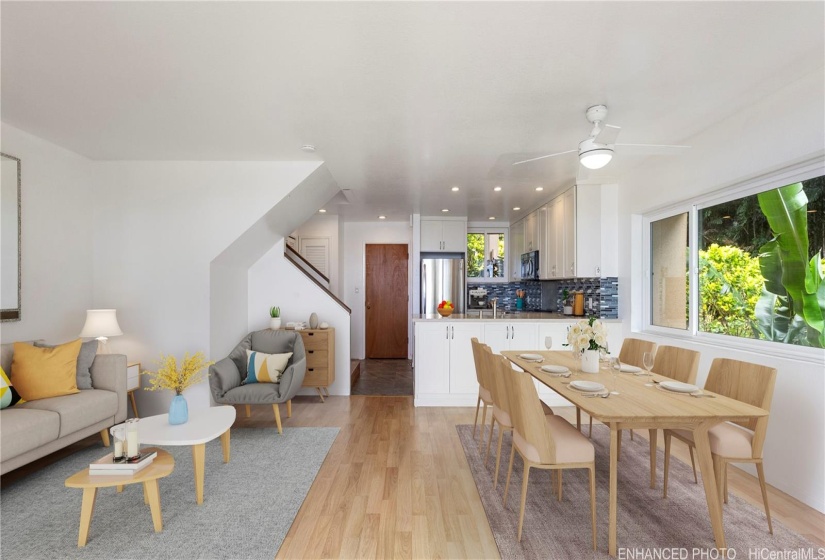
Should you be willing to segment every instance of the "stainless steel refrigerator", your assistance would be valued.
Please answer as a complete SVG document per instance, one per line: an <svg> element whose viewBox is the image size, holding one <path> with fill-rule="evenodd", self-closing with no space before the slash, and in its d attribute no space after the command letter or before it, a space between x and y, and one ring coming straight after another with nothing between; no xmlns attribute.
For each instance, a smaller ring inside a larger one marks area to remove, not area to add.
<svg viewBox="0 0 825 560"><path fill-rule="evenodd" d="M454 313L465 313L465 257L463 253L449 254L424 254L421 259L421 314L435 314L438 304L445 299L454 303Z"/></svg>

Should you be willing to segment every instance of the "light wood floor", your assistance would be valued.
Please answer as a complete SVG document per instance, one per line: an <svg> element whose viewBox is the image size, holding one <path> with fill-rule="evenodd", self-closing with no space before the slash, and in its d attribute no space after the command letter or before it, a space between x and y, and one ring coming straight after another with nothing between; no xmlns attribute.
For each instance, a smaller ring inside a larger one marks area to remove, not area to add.
<svg viewBox="0 0 825 560"><path fill-rule="evenodd" d="M339 426L341 430L276 558L499 558L498 552L455 429L456 424L473 423L474 408L413 408L411 397L353 397L330 397L323 406L315 400L300 398L293 406L293 418L284 422L284 426ZM771 487L770 500L773 517L815 542L825 546L825 516L795 499ZM732 467L729 482L730 491L762 509L761 495L756 479L743 471ZM271 410L261 407L247 420L239 407L237 426L274 426ZM686 447L674 441L674 457L689 462ZM554 409L574 423L574 408ZM662 467L659 463L659 488Z"/></svg>

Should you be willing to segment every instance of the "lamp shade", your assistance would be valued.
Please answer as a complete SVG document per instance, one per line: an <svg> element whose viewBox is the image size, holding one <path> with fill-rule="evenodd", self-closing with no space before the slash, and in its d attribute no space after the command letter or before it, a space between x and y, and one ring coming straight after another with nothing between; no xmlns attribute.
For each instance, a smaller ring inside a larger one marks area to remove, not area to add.
<svg viewBox="0 0 825 560"><path fill-rule="evenodd" d="M85 338L95 338L117 336L124 334L118 324L115 309L97 309L95 310L87 310L87 315L85 324L79 336Z"/></svg>

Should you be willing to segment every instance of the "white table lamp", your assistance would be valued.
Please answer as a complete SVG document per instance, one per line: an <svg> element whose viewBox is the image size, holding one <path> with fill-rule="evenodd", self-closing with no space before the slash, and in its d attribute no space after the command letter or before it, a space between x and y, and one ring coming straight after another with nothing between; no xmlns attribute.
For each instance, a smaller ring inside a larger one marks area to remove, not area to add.
<svg viewBox="0 0 825 560"><path fill-rule="evenodd" d="M97 309L95 310L87 310L87 315L85 324L79 336L83 338L96 338L99 342L98 349L98 353L109 353L107 345L108 337L122 335L123 333L118 323L115 309Z"/></svg>

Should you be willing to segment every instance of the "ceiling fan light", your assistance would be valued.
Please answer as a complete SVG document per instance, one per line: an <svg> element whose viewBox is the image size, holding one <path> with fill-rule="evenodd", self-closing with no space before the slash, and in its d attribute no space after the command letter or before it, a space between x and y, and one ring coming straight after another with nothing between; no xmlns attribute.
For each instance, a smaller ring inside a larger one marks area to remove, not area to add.
<svg viewBox="0 0 825 560"><path fill-rule="evenodd" d="M581 153L579 156L581 165L589 169L594 170L602 168L610 162L613 156L613 150L606 148L600 148Z"/></svg>

